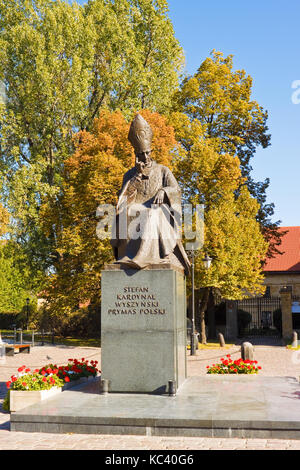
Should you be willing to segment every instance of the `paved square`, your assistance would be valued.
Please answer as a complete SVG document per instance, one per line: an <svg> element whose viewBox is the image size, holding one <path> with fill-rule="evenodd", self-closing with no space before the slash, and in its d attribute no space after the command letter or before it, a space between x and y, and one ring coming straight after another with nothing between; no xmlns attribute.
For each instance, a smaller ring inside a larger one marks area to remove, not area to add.
<svg viewBox="0 0 300 470"><path fill-rule="evenodd" d="M204 449L280 449L287 450L300 449L300 441L287 438L283 439L262 439L257 436L251 439L231 438L179 437L131 436L122 435L68 434L9 432L9 413L0 412L0 449L79 449L83 450L94 449L126 449L130 450L139 449L176 449L181 450ZM6 363L0 366L1 387L0 388L1 398L5 397L6 391L5 383L20 365L26 364L30 367L38 367L44 365L48 362L55 362L59 364L65 364L68 358L84 358L101 360L101 348L77 348L45 346L32 348L30 355L22 356L16 355L12 358L6 358ZM255 346L255 358L262 367L259 377L254 377L254 380L260 377L285 376L297 378L300 374L300 368L299 353L279 346L274 347ZM197 356L192 357L188 355L188 376L206 376L206 365L211 364L218 361L220 357L229 353L235 358L240 357L240 346L235 346L230 349L217 349L197 351ZM299 397L297 393L293 398L295 405L298 403Z"/></svg>

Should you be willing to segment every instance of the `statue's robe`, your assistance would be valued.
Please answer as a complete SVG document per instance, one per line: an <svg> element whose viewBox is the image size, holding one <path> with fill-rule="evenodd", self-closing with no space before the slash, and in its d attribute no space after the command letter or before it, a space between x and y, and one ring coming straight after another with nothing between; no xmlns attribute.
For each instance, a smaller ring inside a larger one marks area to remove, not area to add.
<svg viewBox="0 0 300 470"><path fill-rule="evenodd" d="M111 240L117 262L138 269L142 269L151 264L169 263L182 267L187 275L189 271L190 263L181 242L181 192L177 182L169 168L152 161L151 166L143 170L143 175L139 175L135 167L131 169L124 175L122 188L120 192L117 208L116 224L114 228L115 233ZM163 205L154 204L155 197L161 188L164 193Z"/></svg>

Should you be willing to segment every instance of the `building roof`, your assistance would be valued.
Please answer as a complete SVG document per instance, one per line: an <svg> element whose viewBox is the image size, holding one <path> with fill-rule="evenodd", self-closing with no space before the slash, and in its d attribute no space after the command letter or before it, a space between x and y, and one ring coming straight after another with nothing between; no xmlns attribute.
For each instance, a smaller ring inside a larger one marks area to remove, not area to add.
<svg viewBox="0 0 300 470"><path fill-rule="evenodd" d="M271 272L300 272L300 226L294 226L292 227L280 227L279 230L284 232L287 231L287 232L282 238L282 242L278 249L283 253L282 255L278 254L273 258L268 259L264 267L264 271Z"/></svg>

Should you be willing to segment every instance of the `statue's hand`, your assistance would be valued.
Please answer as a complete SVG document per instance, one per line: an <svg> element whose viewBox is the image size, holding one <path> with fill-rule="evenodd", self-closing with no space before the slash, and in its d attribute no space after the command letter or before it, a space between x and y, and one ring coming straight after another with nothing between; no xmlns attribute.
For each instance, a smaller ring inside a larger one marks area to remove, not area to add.
<svg viewBox="0 0 300 470"><path fill-rule="evenodd" d="M154 199L154 204L162 204L163 202L165 193L163 189L160 189L157 193Z"/></svg>

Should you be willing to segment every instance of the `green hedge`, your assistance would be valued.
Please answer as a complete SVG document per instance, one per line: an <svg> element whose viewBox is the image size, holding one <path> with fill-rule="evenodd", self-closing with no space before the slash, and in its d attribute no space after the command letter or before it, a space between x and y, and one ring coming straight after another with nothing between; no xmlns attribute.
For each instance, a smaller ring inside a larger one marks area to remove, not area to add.
<svg viewBox="0 0 300 470"><path fill-rule="evenodd" d="M245 329L246 329L251 322L252 320L252 315L248 312L242 309L238 309L237 314L238 330L240 335Z"/></svg>
<svg viewBox="0 0 300 470"><path fill-rule="evenodd" d="M1 314L0 312L0 329L11 329L13 324L15 324L18 328L18 323L17 318L19 313L6 313L2 312Z"/></svg>

